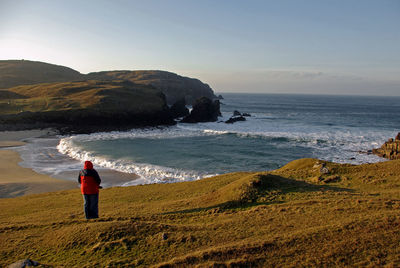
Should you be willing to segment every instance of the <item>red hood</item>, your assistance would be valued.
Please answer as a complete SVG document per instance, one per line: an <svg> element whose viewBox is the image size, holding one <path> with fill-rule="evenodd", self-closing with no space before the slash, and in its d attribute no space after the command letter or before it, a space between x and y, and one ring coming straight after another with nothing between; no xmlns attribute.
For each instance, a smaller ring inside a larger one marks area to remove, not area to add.
<svg viewBox="0 0 400 268"><path fill-rule="evenodd" d="M93 169L93 165L92 162L88 161L85 161L84 165L84 169Z"/></svg>

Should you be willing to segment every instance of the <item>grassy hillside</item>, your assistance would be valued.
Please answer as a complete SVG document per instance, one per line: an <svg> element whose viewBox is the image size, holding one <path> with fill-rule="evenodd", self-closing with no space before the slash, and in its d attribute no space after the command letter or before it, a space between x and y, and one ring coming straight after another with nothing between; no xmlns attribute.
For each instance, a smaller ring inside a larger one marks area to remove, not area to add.
<svg viewBox="0 0 400 268"><path fill-rule="evenodd" d="M109 124L115 123L119 125L141 123L150 125L169 122L168 114L165 97L160 91L148 86L135 84L128 81L92 81L52 83L14 87L6 90L0 90L0 122L6 124L25 123L46 123L69 124L77 125L82 124L93 124L106 125L107 120L112 119Z"/></svg>
<svg viewBox="0 0 400 268"><path fill-rule="evenodd" d="M84 75L70 68L62 66L40 62L20 60L0 60L0 89L4 89L20 85L25 85L42 83L59 82L75 81L84 79Z"/></svg>
<svg viewBox="0 0 400 268"><path fill-rule="evenodd" d="M211 266L224 267L257 266L378 266L400 267L400 160L358 166L334 164L312 159L300 159L272 172L256 173L245 172L228 174L193 182L104 189L100 195L100 219L88 221L83 219L82 200L79 190L65 191L0 200L0 267L12 263L19 259L28 257L45 264L70 267L119 266L147 266L164 267ZM323 165L329 170L328 174L320 174Z"/></svg>
<svg viewBox="0 0 400 268"><path fill-rule="evenodd" d="M0 95L4 96L0 100L0 114L11 114L23 111L37 112L79 109L100 109L107 111L148 111L161 108L165 105L165 101L159 91L153 88L124 81L92 81L52 83L34 85L20 86L0 91Z"/></svg>
<svg viewBox="0 0 400 268"><path fill-rule="evenodd" d="M138 71L107 71L94 73L90 73L86 76L90 79L102 80L112 80L117 79L128 80L135 83L152 86L162 91L167 97L167 103L172 104L185 97L187 104L192 104L197 99L201 97L207 97L211 99L216 98L213 91L209 85L203 83L197 79L181 76L174 73L163 71L140 70Z"/></svg>
<svg viewBox="0 0 400 268"><path fill-rule="evenodd" d="M89 80L105 80L109 81L116 80L127 80L137 84L151 86L162 91L166 95L168 103L172 104L181 99L186 98L189 104L193 102L198 98L202 97L215 98L213 90L206 84L197 79L181 76L174 73L163 71L149 71L145 70L137 71L107 71L92 73L86 75L67 67L41 62L22 60L0 60L0 90L22 85L32 85L45 83L64 82L69 82ZM4 92L0 92L0 100L4 94Z"/></svg>

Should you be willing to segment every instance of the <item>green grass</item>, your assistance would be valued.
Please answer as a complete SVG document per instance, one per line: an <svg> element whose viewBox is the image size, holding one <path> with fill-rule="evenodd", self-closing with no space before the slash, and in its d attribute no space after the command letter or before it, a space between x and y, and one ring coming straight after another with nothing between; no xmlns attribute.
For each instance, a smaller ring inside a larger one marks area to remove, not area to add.
<svg viewBox="0 0 400 268"><path fill-rule="evenodd" d="M228 174L196 181L171 184L160 184L103 189L100 194L100 219L88 221L83 219L82 198L79 190L65 191L0 200L0 266L4 266L22 258L31 258L45 264L65 267L128 266L185 267L189 266L214 267L281 266L379 266L398 267L400 263L400 160L357 166L324 162L331 174L320 174L318 160L312 159L300 159L292 162L278 170L258 173L245 172ZM323 181L330 176L337 178L328 183Z"/></svg>

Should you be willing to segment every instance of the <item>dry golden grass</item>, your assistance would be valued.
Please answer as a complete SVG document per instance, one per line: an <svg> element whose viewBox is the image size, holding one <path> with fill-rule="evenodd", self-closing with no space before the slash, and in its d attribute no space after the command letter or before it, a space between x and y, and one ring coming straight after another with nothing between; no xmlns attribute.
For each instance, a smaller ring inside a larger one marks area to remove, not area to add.
<svg viewBox="0 0 400 268"><path fill-rule="evenodd" d="M85 76L70 68L62 66L42 62L23 60L0 60L0 89L4 89L20 85L26 85L44 83L75 81L83 80ZM0 91L0 98L2 95Z"/></svg>
<svg viewBox="0 0 400 268"><path fill-rule="evenodd" d="M106 112L111 111L116 113L133 111L139 113L161 110L164 106L165 102L159 91L147 86L134 84L126 81L92 81L52 83L43 84L19 86L5 90L1 90L0 107L0 115L13 114L17 114L21 112L46 112L57 111L80 110L98 110L102 112Z"/></svg>
<svg viewBox="0 0 400 268"><path fill-rule="evenodd" d="M104 189L100 195L100 219L88 221L83 219L82 198L78 190L57 192L0 200L0 267L20 259L28 257L48 265L72 267L118 266L195 267L330 266L379 266L400 267L400 160L358 166L334 164L313 159L300 159L272 172L254 173L247 172L228 174L193 182ZM319 166L324 162L330 173L321 175Z"/></svg>

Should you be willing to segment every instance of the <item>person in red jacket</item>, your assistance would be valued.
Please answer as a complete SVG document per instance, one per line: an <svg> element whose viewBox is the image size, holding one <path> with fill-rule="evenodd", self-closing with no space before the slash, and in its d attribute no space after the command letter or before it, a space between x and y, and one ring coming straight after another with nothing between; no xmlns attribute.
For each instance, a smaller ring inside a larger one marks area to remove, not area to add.
<svg viewBox="0 0 400 268"><path fill-rule="evenodd" d="M101 180L97 172L93 167L93 163L89 161L85 161L83 169L79 173L78 181L81 185L81 191L83 195L84 199L84 210L86 219L98 218L98 199Z"/></svg>

